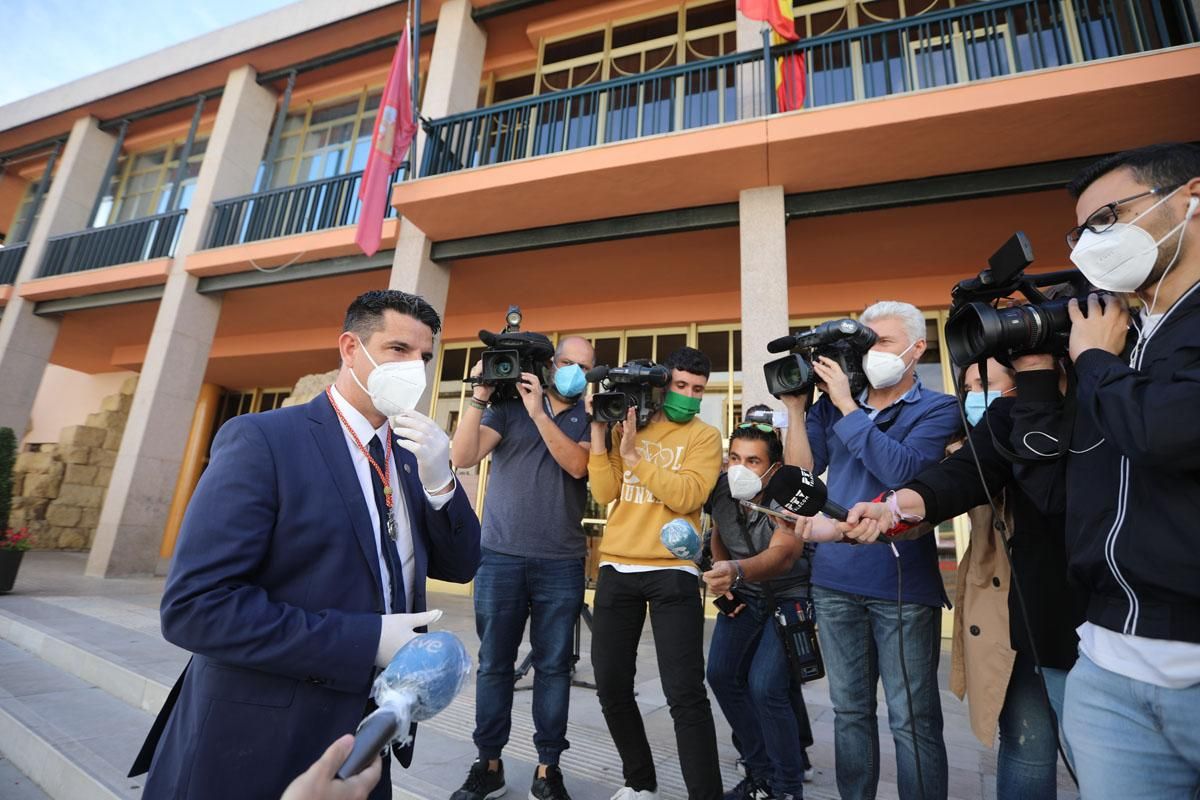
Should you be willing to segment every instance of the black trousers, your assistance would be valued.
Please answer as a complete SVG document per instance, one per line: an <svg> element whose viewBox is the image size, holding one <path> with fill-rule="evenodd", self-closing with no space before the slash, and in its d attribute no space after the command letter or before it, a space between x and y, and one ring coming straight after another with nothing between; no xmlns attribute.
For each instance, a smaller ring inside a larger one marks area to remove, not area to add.
<svg viewBox="0 0 1200 800"><path fill-rule="evenodd" d="M720 800L723 794L712 711L706 689L703 647L703 613L696 576L676 569L624 574L607 565L601 569L596 593L591 650L598 696L611 735L621 757L626 785L636 790L657 790L657 775L642 719L634 694L637 650L648 606L661 681L674 724L681 769L690 800Z"/></svg>

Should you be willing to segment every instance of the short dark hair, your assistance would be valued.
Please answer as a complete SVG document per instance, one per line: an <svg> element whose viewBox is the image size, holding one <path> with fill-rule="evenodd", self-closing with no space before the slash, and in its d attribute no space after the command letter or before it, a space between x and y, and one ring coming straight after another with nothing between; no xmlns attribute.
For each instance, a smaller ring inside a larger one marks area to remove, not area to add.
<svg viewBox="0 0 1200 800"><path fill-rule="evenodd" d="M711 372L711 360L701 351L691 347L684 346L671 353L663 360L662 364L672 370L678 370L702 376L708 378Z"/></svg>
<svg viewBox="0 0 1200 800"><path fill-rule="evenodd" d="M781 462L783 458L783 444L777 433L773 431L768 433L753 425L745 427L736 427L730 437L730 442L740 439L766 442L769 461L773 463Z"/></svg>
<svg viewBox="0 0 1200 800"><path fill-rule="evenodd" d="M422 297L397 290L371 290L358 296L348 307L344 320L343 331L355 333L365 341L371 334L380 330L383 326L383 315L386 310L392 310L415 319L429 327L435 336L441 331L441 319L435 309Z"/></svg>
<svg viewBox="0 0 1200 800"><path fill-rule="evenodd" d="M758 411L771 411L772 409L767 404L757 404L744 409L742 413L742 419L744 420L751 414Z"/></svg>
<svg viewBox="0 0 1200 800"><path fill-rule="evenodd" d="M1101 177L1117 169L1125 167L1130 169L1138 181L1153 188L1163 188L1176 187L1200 176L1200 146L1189 143L1175 143L1170 142L1150 145L1107 156L1089 165L1068 185L1067 190L1072 197L1077 198L1093 183Z"/></svg>

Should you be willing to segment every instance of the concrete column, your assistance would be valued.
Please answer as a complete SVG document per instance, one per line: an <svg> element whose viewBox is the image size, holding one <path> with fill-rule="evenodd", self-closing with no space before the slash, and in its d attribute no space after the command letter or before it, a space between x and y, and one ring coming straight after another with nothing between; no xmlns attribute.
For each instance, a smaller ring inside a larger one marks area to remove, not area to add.
<svg viewBox="0 0 1200 800"><path fill-rule="evenodd" d="M16 286L36 276L45 252L47 239L53 236L81 230L87 227L91 208L115 141L114 137L101 131L95 118L86 117L75 121L59 160L56 174L44 199L40 216L32 230L16 282ZM58 317L39 317L33 313L34 304L14 294L0 318L0 412L0 427L12 427L19 442L27 429L35 397L58 334L59 321Z"/></svg>
<svg viewBox="0 0 1200 800"><path fill-rule="evenodd" d="M474 109L478 101L479 85L486 48L486 33L471 17L472 6L469 0L449 0L441 5L420 112L424 117L435 120L449 115ZM418 168L426 139L423 131L418 132Z"/></svg>
<svg viewBox="0 0 1200 800"><path fill-rule="evenodd" d="M275 94L257 84L255 71L247 66L230 72L174 260L158 311L145 360L86 569L88 576L109 577L153 573L200 388L204 377L221 307L221 298L196 293L197 279L184 270L186 256L202 247L213 201L251 192L275 110Z"/></svg>
<svg viewBox="0 0 1200 800"><path fill-rule="evenodd" d="M773 401L767 391L762 369L764 363L776 357L766 351L766 344L773 339L786 335L788 331L788 315L786 224L783 187L773 186L741 191L739 199L741 269L740 273L742 330L741 342L743 378L742 407L747 408L754 404Z"/></svg>
<svg viewBox="0 0 1200 800"><path fill-rule="evenodd" d="M421 112L427 118L436 119L475 108L486 45L486 32L471 19L472 6L469 0L448 0L441 5ZM431 242L422 230L406 219L402 219L388 287L420 295L444 315L450 280L449 268L435 263L430 259ZM428 388L418 407L427 413L430 403L430 392ZM425 146L425 136L422 131L418 137L418 166ZM433 375L429 374L428 386L433 386Z"/></svg>

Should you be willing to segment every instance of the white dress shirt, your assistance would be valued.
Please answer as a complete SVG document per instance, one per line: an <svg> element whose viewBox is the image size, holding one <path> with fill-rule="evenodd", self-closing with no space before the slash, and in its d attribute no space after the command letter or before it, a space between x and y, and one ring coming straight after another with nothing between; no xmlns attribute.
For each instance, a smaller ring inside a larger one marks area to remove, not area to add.
<svg viewBox="0 0 1200 800"><path fill-rule="evenodd" d="M392 511L396 534L395 544L401 565L405 598L405 610L411 613L414 593L415 566L412 530L402 484L399 478L394 451L389 451L389 485L392 490ZM383 549L380 520L376 504L372 479L373 468L344 425L340 426L353 463L374 533L376 551L382 583L385 613L392 613L390 591L390 575ZM391 434L387 421L377 429L340 394L336 387L331 387L331 393L342 415L364 447L369 449L371 439L377 436L387 449ZM454 490L441 495L431 495L425 492L426 500L437 511L447 504L458 489L456 485Z"/></svg>

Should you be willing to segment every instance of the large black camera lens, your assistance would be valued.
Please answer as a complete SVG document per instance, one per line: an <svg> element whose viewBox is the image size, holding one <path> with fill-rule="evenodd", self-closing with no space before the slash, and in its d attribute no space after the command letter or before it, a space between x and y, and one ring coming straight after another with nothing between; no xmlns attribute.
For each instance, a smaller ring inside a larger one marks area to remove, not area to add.
<svg viewBox="0 0 1200 800"><path fill-rule="evenodd" d="M607 423L624 421L627 411L631 404L629 396L622 392L604 392L594 394L592 399L594 420Z"/></svg>
<svg viewBox="0 0 1200 800"><path fill-rule="evenodd" d="M484 352L482 358L482 371L481 380L488 383L515 381L519 376L521 371L519 351L510 349L489 349Z"/></svg>
<svg viewBox="0 0 1200 800"><path fill-rule="evenodd" d="M946 325L946 343L951 359L959 368L990 358L1041 352L1058 354L1065 348L1070 329L1070 318L1067 308L1070 298L1060 298L1037 305L1022 305L998 309L985 303L975 302L967 304L952 314Z"/></svg>
<svg viewBox="0 0 1200 800"><path fill-rule="evenodd" d="M764 375L768 391L774 396L779 396L798 393L807 391L811 384L811 369L807 361L800 354L791 354L764 364Z"/></svg>

